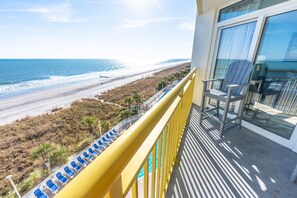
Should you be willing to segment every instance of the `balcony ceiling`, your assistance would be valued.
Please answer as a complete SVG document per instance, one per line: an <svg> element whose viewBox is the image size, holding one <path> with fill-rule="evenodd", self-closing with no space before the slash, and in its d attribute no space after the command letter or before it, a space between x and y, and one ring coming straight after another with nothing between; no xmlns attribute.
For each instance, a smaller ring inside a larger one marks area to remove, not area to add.
<svg viewBox="0 0 297 198"><path fill-rule="evenodd" d="M198 14L200 15L204 13L206 11L213 8L224 5L224 4L228 3L237 2L234 0L196 0L198 9Z"/></svg>

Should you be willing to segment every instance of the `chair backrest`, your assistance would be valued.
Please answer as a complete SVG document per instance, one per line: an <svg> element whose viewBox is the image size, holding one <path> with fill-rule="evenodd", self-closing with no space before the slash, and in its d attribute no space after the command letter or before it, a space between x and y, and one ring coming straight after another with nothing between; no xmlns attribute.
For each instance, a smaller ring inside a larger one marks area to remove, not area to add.
<svg viewBox="0 0 297 198"><path fill-rule="evenodd" d="M74 161L71 162L72 167L76 169L77 170L79 170L81 167Z"/></svg>
<svg viewBox="0 0 297 198"><path fill-rule="evenodd" d="M63 178L62 174L59 172L56 174L57 179L58 178L59 179Z"/></svg>
<svg viewBox="0 0 297 198"><path fill-rule="evenodd" d="M109 134L114 136L115 135L117 134L113 133L113 131L109 131Z"/></svg>
<svg viewBox="0 0 297 198"><path fill-rule="evenodd" d="M34 195L37 197L41 196L43 194L41 190L39 188L34 191Z"/></svg>
<svg viewBox="0 0 297 198"><path fill-rule="evenodd" d="M46 183L47 186L51 188L53 185L53 184L52 180L48 180Z"/></svg>
<svg viewBox="0 0 297 198"><path fill-rule="evenodd" d="M73 165L71 166L74 167L74 168L78 166L75 162L76 161L73 161L69 164Z"/></svg>
<svg viewBox="0 0 297 198"><path fill-rule="evenodd" d="M227 86L231 84L242 84L247 82L254 66L252 63L246 60L240 60L242 61L237 61L231 64L230 65L227 72L220 91L227 92ZM241 92L243 87L241 86L239 87L234 89L232 93L232 94L237 95L239 95Z"/></svg>
<svg viewBox="0 0 297 198"><path fill-rule="evenodd" d="M79 156L77 159L79 162L83 164L86 163L85 160L84 160Z"/></svg>
<svg viewBox="0 0 297 198"><path fill-rule="evenodd" d="M71 171L69 167L67 166L65 167L64 168L64 169L66 173Z"/></svg>

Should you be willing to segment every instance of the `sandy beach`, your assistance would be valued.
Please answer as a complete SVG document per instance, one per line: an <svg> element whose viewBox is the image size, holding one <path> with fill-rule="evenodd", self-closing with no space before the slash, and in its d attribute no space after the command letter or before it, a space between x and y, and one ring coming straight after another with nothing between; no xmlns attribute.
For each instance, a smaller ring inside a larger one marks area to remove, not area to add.
<svg viewBox="0 0 297 198"><path fill-rule="evenodd" d="M122 71L117 71L113 73L109 73L109 78L101 78L83 81L83 82L72 83L67 85L62 85L58 87L49 88L36 91L30 93L26 93L18 96L0 99L0 125L8 124L16 120L21 119L27 116L34 116L42 114L51 112L53 108L67 107L73 102L80 99L85 98L91 98L101 93L114 88L119 87L126 84L134 81L151 75L157 72L181 64L179 63L172 63L158 68L154 68L142 70Z"/></svg>

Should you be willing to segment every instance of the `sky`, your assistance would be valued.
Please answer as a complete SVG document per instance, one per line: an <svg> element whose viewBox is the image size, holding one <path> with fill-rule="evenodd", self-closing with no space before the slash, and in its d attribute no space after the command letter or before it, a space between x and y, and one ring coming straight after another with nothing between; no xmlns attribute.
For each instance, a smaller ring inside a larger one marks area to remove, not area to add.
<svg viewBox="0 0 297 198"><path fill-rule="evenodd" d="M161 60L173 58L190 58L192 49L196 11L196 0L190 0L185 1L177 0L49 0L28 0L24 1L16 0L0 0L0 58L110 58L131 60L132 59Z"/></svg>

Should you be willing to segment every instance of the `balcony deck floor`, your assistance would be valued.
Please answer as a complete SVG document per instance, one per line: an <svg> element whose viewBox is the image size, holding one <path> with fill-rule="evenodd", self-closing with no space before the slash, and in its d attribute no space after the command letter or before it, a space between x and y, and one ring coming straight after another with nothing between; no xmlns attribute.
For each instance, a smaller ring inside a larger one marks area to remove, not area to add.
<svg viewBox="0 0 297 198"><path fill-rule="evenodd" d="M208 120L203 120L203 128L199 124L199 108L194 105L191 111L189 119L189 124L186 128L179 151L180 164L174 168L166 195L166 197L201 197L205 198L216 197L297 197L297 184L291 183L289 178L297 162L297 154L271 141L244 128L240 130L235 128L224 133L224 138L220 139L218 135L218 125Z"/></svg>

